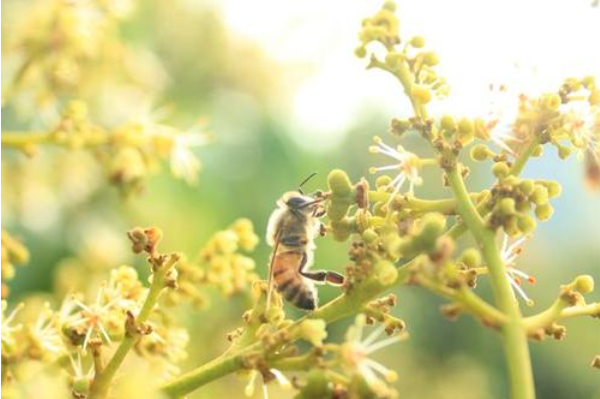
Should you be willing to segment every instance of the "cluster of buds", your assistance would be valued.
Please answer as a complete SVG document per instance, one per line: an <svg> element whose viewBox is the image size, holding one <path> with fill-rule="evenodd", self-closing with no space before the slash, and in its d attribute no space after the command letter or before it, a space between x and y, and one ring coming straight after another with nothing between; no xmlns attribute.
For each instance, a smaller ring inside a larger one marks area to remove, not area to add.
<svg viewBox="0 0 600 399"><path fill-rule="evenodd" d="M502 226L507 235L514 237L522 234L526 235L532 233L536 226L536 220L529 214L532 210L539 221L547 221L554 212L549 200L560 195L561 187L557 182L549 180L540 180L522 179L508 173L508 166L502 162L494 164L493 171L499 180L491 190L491 194L484 205L490 210L488 218L489 227L496 228Z"/></svg>
<svg viewBox="0 0 600 399"><path fill-rule="evenodd" d="M15 275L15 266L26 264L29 259L29 253L26 247L21 242L3 229L1 232L0 247L1 276L2 284L1 295L2 299L8 298L9 289L5 282L13 279Z"/></svg>
<svg viewBox="0 0 600 399"><path fill-rule="evenodd" d="M531 339L537 340L541 340L548 336L552 337L557 340L562 340L565 336L567 331L566 327L557 323L562 319L578 315L588 315L595 318L600 318L600 304L596 303L588 304L583 296L594 291L594 281L592 277L588 275L581 275L574 279L571 283L561 286L558 298L550 308L543 312L525 319L528 334Z"/></svg>
<svg viewBox="0 0 600 399"><path fill-rule="evenodd" d="M392 315L390 309L397 305L397 297L393 294L386 295L387 296L370 301L365 307L366 320L367 324L375 324L375 322L381 323L384 327L387 334L392 336L395 332L399 333L405 331L406 325L404 321Z"/></svg>
<svg viewBox="0 0 600 399"><path fill-rule="evenodd" d="M370 54L369 68L379 68L389 72L403 82L408 83L411 99L421 106L431 101L433 95L444 97L448 95L449 89L445 79L437 74L434 67L439 63L438 55L431 51L424 51L425 41L423 37L416 36L407 41L402 46L399 31L399 21L395 13L395 3L387 2L373 17L365 19L359 35L361 43L355 52L358 57L363 58ZM381 44L386 49L386 54L383 60L378 58L375 52L369 52L368 46L375 42Z"/></svg>
<svg viewBox="0 0 600 399"><path fill-rule="evenodd" d="M118 25L128 14L133 2L129 0L116 2L97 1L75 2L63 0L36 3L27 10L21 10L29 15L25 24L21 24L12 36L8 38L8 56L18 62L19 67L14 71L8 92L2 95L12 96L18 92L26 93L35 100L36 105L52 105L60 95L80 95L93 92L97 84L105 78L106 72L120 65L126 65L131 56L118 41Z"/></svg>
<svg viewBox="0 0 600 399"><path fill-rule="evenodd" d="M237 220L226 229L215 233L202 248L194 261L184 258L177 264L179 289L168 293L163 299L172 305L188 299L196 306L205 305L206 299L203 289L209 286L218 288L221 293L228 296L247 291L252 284L260 278L255 272L255 261L245 254L253 251L259 240L253 229L252 221L243 218Z"/></svg>

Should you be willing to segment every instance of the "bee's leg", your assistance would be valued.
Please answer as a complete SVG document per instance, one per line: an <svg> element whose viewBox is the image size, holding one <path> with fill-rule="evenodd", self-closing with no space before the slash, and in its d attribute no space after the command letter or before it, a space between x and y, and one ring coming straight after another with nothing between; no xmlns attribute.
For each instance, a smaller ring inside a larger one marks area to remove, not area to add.
<svg viewBox="0 0 600 399"><path fill-rule="evenodd" d="M337 272L329 271L306 271L300 270L300 274L305 277L312 280L317 282L331 284L329 285L339 286L343 285L345 281L345 277Z"/></svg>
<svg viewBox="0 0 600 399"><path fill-rule="evenodd" d="M327 228L325 224L321 223L319 225L319 234L322 238L323 237L325 236L327 232Z"/></svg>
<svg viewBox="0 0 600 399"><path fill-rule="evenodd" d="M316 210L313 212L313 216L319 218L323 217L326 213L326 208L324 207L319 207L314 209Z"/></svg>

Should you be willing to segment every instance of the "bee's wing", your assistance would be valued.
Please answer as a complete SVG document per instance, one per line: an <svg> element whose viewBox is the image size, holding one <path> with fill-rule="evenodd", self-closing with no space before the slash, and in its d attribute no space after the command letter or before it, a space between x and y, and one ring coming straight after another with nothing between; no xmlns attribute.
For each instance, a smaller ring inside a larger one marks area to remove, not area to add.
<svg viewBox="0 0 600 399"><path fill-rule="evenodd" d="M280 240L279 241L280 234L278 230L277 233L274 235L273 250L271 254L270 263L268 271L268 286L267 297L266 302L265 313L269 310L270 306L271 298L274 287L273 268L274 263L277 253Z"/></svg>

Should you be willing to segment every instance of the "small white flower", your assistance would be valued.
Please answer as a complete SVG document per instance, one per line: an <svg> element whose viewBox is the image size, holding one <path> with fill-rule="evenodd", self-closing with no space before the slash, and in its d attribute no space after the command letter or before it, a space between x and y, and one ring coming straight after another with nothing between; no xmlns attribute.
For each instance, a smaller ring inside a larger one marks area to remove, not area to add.
<svg viewBox="0 0 600 399"><path fill-rule="evenodd" d="M487 114L484 118L487 122L486 127L490 134L490 139L502 149L514 156L516 152L509 146L509 142L517 142L521 141L514 135L513 125L518 115L519 107L519 102L514 94L508 91L505 85L490 85L489 90L490 97L489 100L489 108Z"/></svg>
<svg viewBox="0 0 600 399"><path fill-rule="evenodd" d="M190 132L188 133L175 135L173 145L170 156L170 163L172 172L175 177L183 179L189 184L195 183L198 174L201 168L201 164L192 151L191 148L203 146L208 142L207 137L205 134L198 132Z"/></svg>
<svg viewBox="0 0 600 399"><path fill-rule="evenodd" d="M510 244L508 244L508 235L504 235L503 244L501 250L501 259L505 266L507 276L511 285L517 294L523 298L528 306L534 306L534 301L529 298L521 286L523 278L531 284L535 283L535 278L520 270L515 267L516 260L522 251L524 242L529 238L525 236Z"/></svg>
<svg viewBox="0 0 600 399"><path fill-rule="evenodd" d="M15 344L15 338L12 334L22 329L22 325L20 324L12 325L12 323L19 312L23 309L24 305L23 303L19 303L6 318L4 314L7 307L6 301L2 301L2 310L1 315L2 317L0 333L1 339L2 344L11 346Z"/></svg>
<svg viewBox="0 0 600 399"><path fill-rule="evenodd" d="M39 344L42 349L55 355L61 353L65 348L59 332L57 323L58 317L56 313L51 310L49 303L45 303L44 307L35 323L31 329L30 332L32 336Z"/></svg>
<svg viewBox="0 0 600 399"><path fill-rule="evenodd" d="M374 140L377 145L369 147L370 152L384 154L398 162L392 164L380 167L374 167L370 168L370 173L399 170L398 175L391 181L390 186L394 188L390 198L390 202L400 190L406 181L410 182L408 193L413 194L415 185L421 185L423 181L419 174L420 164L420 160L417 155L405 150L400 144L396 149L384 143L380 137L375 136Z"/></svg>
<svg viewBox="0 0 600 399"><path fill-rule="evenodd" d="M290 382L281 371L270 367L269 371L282 388L287 389L291 389L292 386ZM249 381L244 390L246 396L250 397L254 395L255 385L255 380L260 374L257 370L252 370L249 377ZM267 385L263 379L262 387L263 399L268 399L268 392Z"/></svg>
<svg viewBox="0 0 600 399"><path fill-rule="evenodd" d="M383 365L369 358L370 355L377 351L395 343L400 342L407 334L398 335L377 341L378 337L384 332L385 326L381 325L371 332L367 337L363 339L363 331L366 324L366 320L364 315L359 315L356 319L355 324L349 328L346 337L346 341L342 346L342 362L353 371L361 375L372 388L382 384L381 375L388 382L394 382L397 378L397 374Z"/></svg>
<svg viewBox="0 0 600 399"><path fill-rule="evenodd" d="M600 107L596 106L590 106L587 102L579 101L572 101L566 105L565 127L572 132L576 140L575 144L579 150L579 158L582 159L585 153L589 153L598 161L600 157Z"/></svg>
<svg viewBox="0 0 600 399"><path fill-rule="evenodd" d="M87 372L84 372L82 363L82 359L81 352L77 351L76 355L68 356L73 370L73 376L74 380L78 380L83 379L91 380L94 374L94 369L91 365Z"/></svg>
<svg viewBox="0 0 600 399"><path fill-rule="evenodd" d="M115 299L106 304L102 304L103 300L103 292L104 288L100 288L96 300L96 302L88 306L79 300L75 298L72 299L74 304L81 308L80 311L73 315L68 324L71 327L75 327L81 324L85 326L86 332L83 344L83 350L85 351L92 335L101 336L108 344L112 343L109 335L104 325L105 319L109 316L111 307L115 304Z"/></svg>

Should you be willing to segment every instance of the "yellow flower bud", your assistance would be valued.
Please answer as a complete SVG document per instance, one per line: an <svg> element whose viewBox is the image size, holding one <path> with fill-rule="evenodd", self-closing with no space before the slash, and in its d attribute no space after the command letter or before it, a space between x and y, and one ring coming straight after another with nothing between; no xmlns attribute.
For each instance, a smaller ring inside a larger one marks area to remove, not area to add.
<svg viewBox="0 0 600 399"><path fill-rule="evenodd" d="M518 226L522 233L524 234L528 234L534 231L536 227L537 223L536 223L535 219L528 215L520 215L518 218Z"/></svg>
<svg viewBox="0 0 600 399"><path fill-rule="evenodd" d="M474 131L473 122L472 120L462 117L458 123L458 127L459 131L466 133L471 133Z"/></svg>
<svg viewBox="0 0 600 399"><path fill-rule="evenodd" d="M422 86L415 85L412 89L411 94L411 95L414 99L416 101L421 104L426 104L430 102L432 98L432 94L431 94L430 90Z"/></svg>
<svg viewBox="0 0 600 399"><path fill-rule="evenodd" d="M436 53L432 52L427 52L423 54L423 60L424 64L430 66L434 66L438 64L439 63L439 59Z"/></svg>
<svg viewBox="0 0 600 399"><path fill-rule="evenodd" d="M472 147L470 153L471 158L476 161L483 161L487 159L491 156L493 155L493 154L486 145L482 144L479 144Z"/></svg>
<svg viewBox="0 0 600 399"><path fill-rule="evenodd" d="M366 57L367 53L367 50L365 46L361 46L355 49L355 54L358 58L362 58Z"/></svg>
<svg viewBox="0 0 600 399"><path fill-rule="evenodd" d="M536 184L533 192L530 197L529 197L531 201L537 205L542 205L547 203L548 201L548 192L547 188L541 185L537 184Z"/></svg>
<svg viewBox="0 0 600 399"><path fill-rule="evenodd" d="M425 43L425 39L421 36L416 36L411 39L410 44L415 48L420 48L424 47Z"/></svg>
<svg viewBox="0 0 600 399"><path fill-rule="evenodd" d="M351 194L352 190L352 186L349 178L346 172L342 170L338 169L333 169L329 174L327 179L328 181L328 185L330 189L334 195L343 196L347 196Z"/></svg>
<svg viewBox="0 0 600 399"><path fill-rule="evenodd" d="M536 147L535 145L533 152L532 151L532 156L538 158L536 157L541 157L539 156L543 155L543 146L541 145L537 145Z"/></svg>
<svg viewBox="0 0 600 399"><path fill-rule="evenodd" d="M536 217L541 221L545 221L549 219L550 219L554 212L553 208L550 204L546 203L547 204L538 205L535 210Z"/></svg>
<svg viewBox="0 0 600 399"><path fill-rule="evenodd" d="M585 76L581 81L581 82L585 88L589 90L590 89L595 87L596 85L595 77L593 76Z"/></svg>
<svg viewBox="0 0 600 399"><path fill-rule="evenodd" d="M594 289L594 280L592 276L588 275L580 275L575 279L574 284L574 288L579 292L582 294L586 294L591 293Z"/></svg>
<svg viewBox="0 0 600 399"><path fill-rule="evenodd" d="M528 179L526 180L522 180L519 184L519 190L524 194L528 196L532 194L535 186L533 181Z"/></svg>
<svg viewBox="0 0 600 399"><path fill-rule="evenodd" d="M498 178L502 178L507 176L509 173L510 169L506 163L504 162L498 162L493 165L492 170L493 174Z"/></svg>
<svg viewBox="0 0 600 399"><path fill-rule="evenodd" d="M515 205L515 200L512 198L504 198L500 200L499 205L499 209L503 215L511 215L515 213L516 212Z"/></svg>
<svg viewBox="0 0 600 399"><path fill-rule="evenodd" d="M450 132L454 132L456 130L457 126L456 122L453 116L449 115L443 115L441 119L441 127L446 130Z"/></svg>
<svg viewBox="0 0 600 399"><path fill-rule="evenodd" d="M481 254L477 249L473 248L469 248L462 253L459 260L469 268L474 268L478 267L481 263Z"/></svg>

